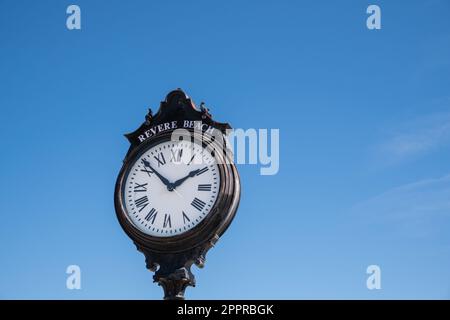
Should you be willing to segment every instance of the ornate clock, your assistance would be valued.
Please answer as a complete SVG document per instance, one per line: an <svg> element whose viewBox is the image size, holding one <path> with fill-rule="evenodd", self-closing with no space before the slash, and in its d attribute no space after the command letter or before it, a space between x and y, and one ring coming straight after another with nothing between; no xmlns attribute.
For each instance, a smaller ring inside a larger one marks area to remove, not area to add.
<svg viewBox="0 0 450 320"><path fill-rule="evenodd" d="M118 219L123 229L145 256L147 268L156 272L153 280L163 287L166 299L184 299L184 292L187 286L195 286L195 279L190 269L193 263L203 268L206 253L225 231L233 219L239 204L240 192L239 176L223 136L230 125L214 121L206 108L202 106L199 111L182 90L178 89L169 93L162 103L158 112L153 116L150 110L144 123L135 131L126 135L131 144L117 179L115 191L115 208Z"/></svg>

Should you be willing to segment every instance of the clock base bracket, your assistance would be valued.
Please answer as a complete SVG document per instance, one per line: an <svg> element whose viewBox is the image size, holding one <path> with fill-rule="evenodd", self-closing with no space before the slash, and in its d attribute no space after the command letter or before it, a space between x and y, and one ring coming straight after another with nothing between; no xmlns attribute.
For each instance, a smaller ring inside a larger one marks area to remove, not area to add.
<svg viewBox="0 0 450 320"><path fill-rule="evenodd" d="M167 275L163 275L156 273L153 278L155 283L156 282L163 288L164 292L164 300L185 300L184 295L185 289L189 286L195 286L195 277L190 270L190 268L182 267Z"/></svg>
<svg viewBox="0 0 450 320"><path fill-rule="evenodd" d="M137 248L145 255L146 261L146 266L150 271L154 271L153 281L157 283L164 289L164 300L184 300L184 294L187 287L190 286L195 287L196 282L194 274L191 271L191 266L194 264L200 268L204 267L207 252L217 241L219 237L216 234L212 239L198 246L182 252L170 253L160 253L136 244Z"/></svg>

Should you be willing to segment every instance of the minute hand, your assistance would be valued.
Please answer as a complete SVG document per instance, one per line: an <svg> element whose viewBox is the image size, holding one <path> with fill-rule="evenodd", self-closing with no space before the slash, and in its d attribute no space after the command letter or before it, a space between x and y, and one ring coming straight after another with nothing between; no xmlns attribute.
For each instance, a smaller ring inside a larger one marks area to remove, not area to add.
<svg viewBox="0 0 450 320"><path fill-rule="evenodd" d="M186 177L180 179L176 181L172 184L173 188L175 188L180 185L186 180L191 177L193 177L201 170L199 169L191 171Z"/></svg>
<svg viewBox="0 0 450 320"><path fill-rule="evenodd" d="M152 167L148 161L144 160L142 160L145 166L152 170L164 184L165 185L169 188L170 185L171 187L171 183L164 177L153 168Z"/></svg>

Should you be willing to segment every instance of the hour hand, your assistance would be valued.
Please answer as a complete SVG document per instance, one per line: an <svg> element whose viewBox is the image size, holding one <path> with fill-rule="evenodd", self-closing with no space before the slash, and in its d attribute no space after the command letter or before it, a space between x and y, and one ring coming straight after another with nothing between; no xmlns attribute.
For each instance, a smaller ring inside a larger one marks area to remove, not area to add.
<svg viewBox="0 0 450 320"><path fill-rule="evenodd" d="M191 177L193 177L201 170L199 169L191 171L186 177L185 175L185 177L178 180L173 183L173 188L174 188L180 185L186 180Z"/></svg>
<svg viewBox="0 0 450 320"><path fill-rule="evenodd" d="M158 176L158 177L164 184L165 185L169 188L170 185L171 187L171 183L163 176L152 167L148 161L143 159L142 161L145 166L147 167Z"/></svg>

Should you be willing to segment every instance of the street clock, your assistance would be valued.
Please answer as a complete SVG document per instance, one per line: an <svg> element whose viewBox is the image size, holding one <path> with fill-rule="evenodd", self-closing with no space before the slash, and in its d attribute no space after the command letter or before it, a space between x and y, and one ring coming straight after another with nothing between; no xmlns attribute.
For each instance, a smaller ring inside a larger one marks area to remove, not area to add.
<svg viewBox="0 0 450 320"><path fill-rule="evenodd" d="M178 89L169 93L154 116L150 109L144 122L136 131L125 135L131 144L117 179L115 190L115 204L116 214L121 226L137 247L145 255L147 268L155 272L154 281L164 288L164 299L184 299L184 292L187 286L195 286L195 278L191 271L192 263L203 268L207 251L213 246L231 223L238 207L240 195L240 180L224 135L230 127L227 123L220 123L213 120L208 110L202 106L199 111L191 100L182 90Z"/></svg>

